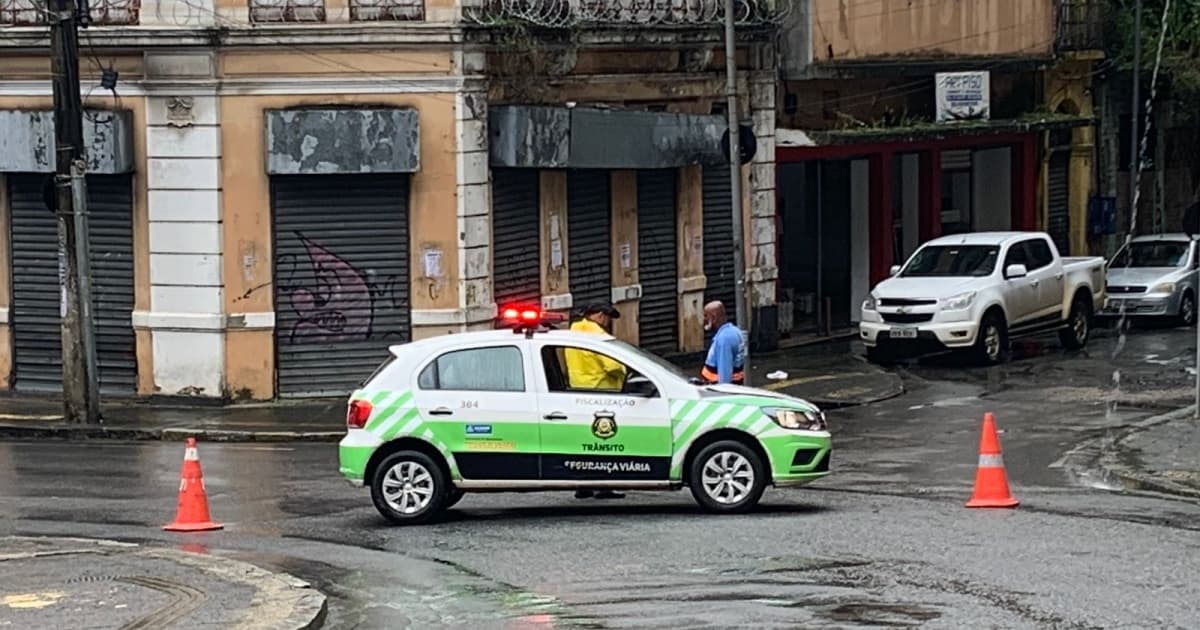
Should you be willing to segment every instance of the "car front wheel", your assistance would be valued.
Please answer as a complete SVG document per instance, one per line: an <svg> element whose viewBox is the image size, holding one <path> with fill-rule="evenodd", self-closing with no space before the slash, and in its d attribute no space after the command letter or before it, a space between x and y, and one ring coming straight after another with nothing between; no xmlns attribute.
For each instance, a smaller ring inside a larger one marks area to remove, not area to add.
<svg viewBox="0 0 1200 630"><path fill-rule="evenodd" d="M417 451L400 451L387 456L376 469L371 482L371 492L374 505L383 516L394 523L402 525L426 523L436 517L446 506L449 490L449 484L440 466L427 455Z"/></svg>
<svg viewBox="0 0 1200 630"><path fill-rule="evenodd" d="M1185 327L1190 327L1196 323L1196 301L1191 292L1185 292L1181 299L1177 320L1178 324Z"/></svg>
<svg viewBox="0 0 1200 630"><path fill-rule="evenodd" d="M757 505L765 489L767 478L765 465L760 456L752 449L740 442L731 440L722 440L706 446L697 454L688 472L688 484L695 499L705 510L716 513L744 513Z"/></svg>

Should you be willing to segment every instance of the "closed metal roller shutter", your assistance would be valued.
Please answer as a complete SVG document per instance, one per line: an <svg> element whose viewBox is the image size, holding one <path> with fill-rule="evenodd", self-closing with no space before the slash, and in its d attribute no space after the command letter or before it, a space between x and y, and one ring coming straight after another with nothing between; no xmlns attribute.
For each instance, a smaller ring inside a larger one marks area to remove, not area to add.
<svg viewBox="0 0 1200 630"><path fill-rule="evenodd" d="M277 385L280 396L342 394L360 384L388 356L388 346L410 340L409 183L406 175L320 175L316 176L275 176L271 181L274 224Z"/></svg>
<svg viewBox="0 0 1200 630"><path fill-rule="evenodd" d="M641 347L656 353L670 353L679 350L677 313L678 309L676 171L663 169L637 171L639 276L643 291L639 307L639 338Z"/></svg>
<svg viewBox="0 0 1200 630"><path fill-rule="evenodd" d="M704 270L706 278L705 302L720 300L732 314L735 307L736 283L733 264L733 241L730 173L727 167L705 167L703 171L703 210ZM710 339L714 331L706 331L706 339Z"/></svg>
<svg viewBox="0 0 1200 630"><path fill-rule="evenodd" d="M540 304L539 173L536 169L497 169L493 171L492 191L494 256L493 261L494 297L497 304Z"/></svg>
<svg viewBox="0 0 1200 630"><path fill-rule="evenodd" d="M1066 256L1070 255L1069 168L1070 154L1066 151L1058 151L1052 154L1049 162L1048 183L1048 200L1047 231L1055 243L1061 255Z"/></svg>
<svg viewBox="0 0 1200 630"><path fill-rule="evenodd" d="M612 298L610 175L608 171L600 170L568 171L567 181L569 280L574 306L578 309L590 302L608 302Z"/></svg>
<svg viewBox="0 0 1200 630"><path fill-rule="evenodd" d="M41 175L10 176L12 228L11 232L13 294L12 316L15 388L26 391L61 391L61 290L55 216L44 206L41 190L46 177ZM134 332L131 323L134 296L132 226L132 181L130 175L106 175L88 177L90 254L98 371L101 393L128 395L136 389L137 370Z"/></svg>

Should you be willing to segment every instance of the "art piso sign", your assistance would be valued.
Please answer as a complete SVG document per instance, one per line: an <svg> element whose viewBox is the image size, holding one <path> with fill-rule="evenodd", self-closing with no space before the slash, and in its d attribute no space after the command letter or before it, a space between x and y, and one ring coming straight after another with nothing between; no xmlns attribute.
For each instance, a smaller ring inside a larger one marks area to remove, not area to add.
<svg viewBox="0 0 1200 630"><path fill-rule="evenodd" d="M990 116L990 74L986 71L938 73L935 76L936 94L936 121L940 123L970 120L988 120Z"/></svg>

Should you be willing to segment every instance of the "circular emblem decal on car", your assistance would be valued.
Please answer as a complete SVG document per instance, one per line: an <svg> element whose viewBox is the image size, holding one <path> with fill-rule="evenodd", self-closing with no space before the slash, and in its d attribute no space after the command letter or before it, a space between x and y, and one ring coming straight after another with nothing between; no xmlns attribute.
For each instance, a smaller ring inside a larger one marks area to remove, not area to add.
<svg viewBox="0 0 1200 630"><path fill-rule="evenodd" d="M615 418L612 413L596 413L594 421L592 425L592 432L595 437L606 440L611 438L616 435L618 428Z"/></svg>

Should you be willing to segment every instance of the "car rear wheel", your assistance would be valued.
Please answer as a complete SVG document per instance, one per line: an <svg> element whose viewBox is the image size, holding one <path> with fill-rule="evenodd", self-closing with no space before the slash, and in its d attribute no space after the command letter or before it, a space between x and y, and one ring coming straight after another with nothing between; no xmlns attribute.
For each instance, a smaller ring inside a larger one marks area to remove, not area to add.
<svg viewBox="0 0 1200 630"><path fill-rule="evenodd" d="M1082 296L1077 296L1072 304L1066 327L1059 331L1059 338L1064 347L1070 350L1078 350L1085 347L1090 336L1091 305L1089 301Z"/></svg>
<svg viewBox="0 0 1200 630"><path fill-rule="evenodd" d="M1009 344L1007 328L1003 318L994 312L985 315L981 323L973 350L979 361L987 365L994 365L1004 362L1008 354Z"/></svg>
<svg viewBox="0 0 1200 630"><path fill-rule="evenodd" d="M450 488L449 484L440 466L427 455L417 451L400 451L387 456L376 469L371 482L371 492L374 505L383 516L394 523L403 525L427 523L445 509Z"/></svg>
<svg viewBox="0 0 1200 630"><path fill-rule="evenodd" d="M759 455L743 443L732 440L722 440L704 447L693 460L688 475L688 484L695 499L705 510L716 513L744 513L757 505L765 489L767 477L764 463Z"/></svg>

